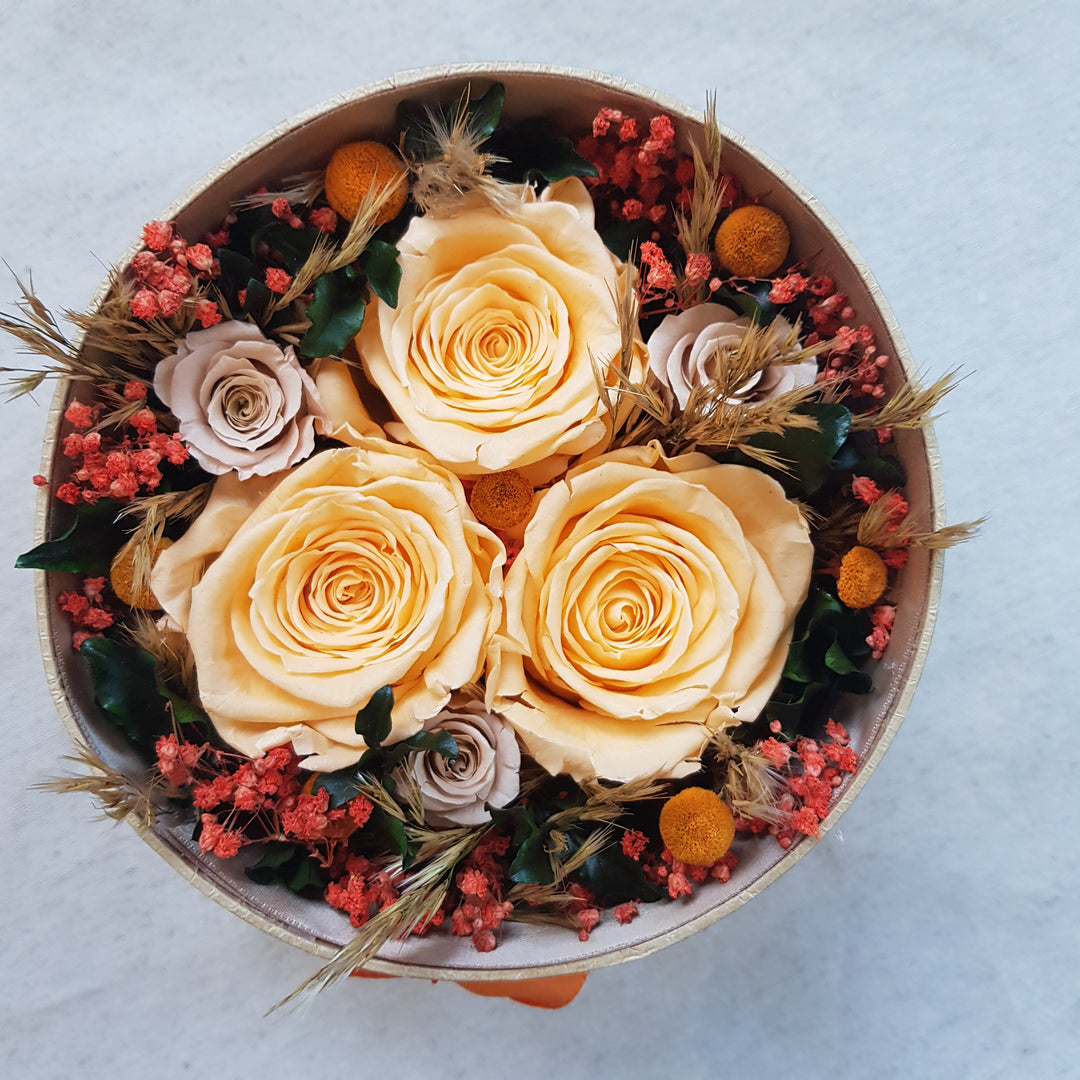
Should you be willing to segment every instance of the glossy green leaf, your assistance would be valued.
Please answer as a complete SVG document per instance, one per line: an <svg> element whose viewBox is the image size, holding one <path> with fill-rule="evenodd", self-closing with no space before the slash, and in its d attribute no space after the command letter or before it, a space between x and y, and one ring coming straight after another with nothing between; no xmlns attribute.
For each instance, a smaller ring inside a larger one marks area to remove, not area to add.
<svg viewBox="0 0 1080 1080"><path fill-rule="evenodd" d="M251 317L257 324L265 317L274 295L262 280L255 277L249 277L245 287L246 291L242 308L242 312Z"/></svg>
<svg viewBox="0 0 1080 1080"><path fill-rule="evenodd" d="M791 473L777 474L777 478L784 486L789 495L809 496L818 491L828 477L833 459L847 437L850 427L851 414L846 407L833 403L809 403L796 407L796 412L814 417L819 429L788 428L783 435L767 433L754 436L748 441L755 446L773 452L790 464Z"/></svg>
<svg viewBox="0 0 1080 1080"><path fill-rule="evenodd" d="M81 573L93 576L108 574L114 555L127 539L127 534L114 522L121 505L110 499L103 499L94 504L81 504L76 510L75 520L61 536L38 545L17 558L14 567Z"/></svg>
<svg viewBox="0 0 1080 1080"><path fill-rule="evenodd" d="M394 702L393 688L385 685L375 692L366 705L356 713L354 728L356 733L362 737L369 748L379 747L390 734L392 730L392 722L391 715Z"/></svg>
<svg viewBox="0 0 1080 1080"><path fill-rule="evenodd" d="M338 771L329 773L318 773L312 785L312 794L324 789L328 791L329 797L328 809L337 809L347 804L361 792L360 781L356 765Z"/></svg>
<svg viewBox="0 0 1080 1080"><path fill-rule="evenodd" d="M159 735L172 731L172 717L165 698L158 691L156 660L148 651L107 638L90 637L81 645L80 652L89 662L94 688L95 701L110 717L131 741L142 748L151 748Z"/></svg>
<svg viewBox="0 0 1080 1080"><path fill-rule="evenodd" d="M401 269L398 259L399 252L396 246L381 240L372 240L361 256L359 262L372 292L380 299L392 308L396 308L401 277Z"/></svg>
<svg viewBox="0 0 1080 1080"><path fill-rule="evenodd" d="M546 118L538 117L524 120L494 134L485 149L503 160L495 163L491 171L500 179L512 182L534 182L541 179L551 183L573 176L597 177L598 173L596 166L575 151L572 141L566 137L554 135Z"/></svg>
<svg viewBox="0 0 1080 1080"><path fill-rule="evenodd" d="M313 300L304 313L312 323L301 340L299 347L302 354L310 358L340 355L362 327L367 300L367 289L363 282L350 278L343 270L320 276L315 283Z"/></svg>
<svg viewBox="0 0 1080 1080"><path fill-rule="evenodd" d="M630 901L650 902L661 897L664 892L645 879L640 864L623 853L617 844L613 844L585 861L578 873L580 883L595 893L598 903L605 907Z"/></svg>

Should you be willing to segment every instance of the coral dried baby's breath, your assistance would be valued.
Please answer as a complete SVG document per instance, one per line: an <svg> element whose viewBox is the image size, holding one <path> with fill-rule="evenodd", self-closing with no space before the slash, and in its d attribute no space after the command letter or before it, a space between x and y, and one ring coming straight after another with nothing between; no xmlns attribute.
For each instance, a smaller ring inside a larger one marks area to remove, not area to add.
<svg viewBox="0 0 1080 1080"><path fill-rule="evenodd" d="M290 1003L307 1004L320 992L370 961L387 942L419 926L425 926L444 902L458 864L471 852L487 830L486 825L469 829L451 830L443 834L445 846L431 859L409 872L400 888L400 896L374 915L335 956L300 986L272 1008L270 1013ZM400 860L396 860L388 867L393 875L402 873Z"/></svg>

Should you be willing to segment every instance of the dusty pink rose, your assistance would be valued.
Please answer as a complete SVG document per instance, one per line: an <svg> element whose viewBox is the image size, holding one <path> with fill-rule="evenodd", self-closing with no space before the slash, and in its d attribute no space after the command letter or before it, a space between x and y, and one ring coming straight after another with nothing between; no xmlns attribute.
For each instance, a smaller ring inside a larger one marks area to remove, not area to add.
<svg viewBox="0 0 1080 1080"><path fill-rule="evenodd" d="M307 458L313 452L315 432L328 433L330 422L319 400L315 384L298 362L291 347L281 348L251 324L234 320L189 333L177 345L177 352L161 361L155 371L154 390L177 418L180 434L201 466L216 475L235 471L242 480L283 470Z"/></svg>
<svg viewBox="0 0 1080 1080"><path fill-rule="evenodd" d="M716 377L718 361L724 350L737 350L750 325L750 321L721 304L703 303L676 314L666 316L648 339L649 369L659 380L663 389L673 396L680 410L685 408L692 390L709 384ZM741 387L735 396L736 401L756 402L814 383L817 372L816 360L811 359L796 364L772 363ZM778 343L791 333L791 326L780 316L771 325Z"/></svg>
<svg viewBox="0 0 1080 1080"><path fill-rule="evenodd" d="M445 731L454 737L458 747L458 757L449 760L434 750L412 754L411 768L420 789L427 822L438 825L476 825L488 821L491 816L484 804L503 808L517 796L519 789L520 752L514 732L500 716L486 711L482 703L470 703L458 708L450 706L423 724L426 731Z"/></svg>

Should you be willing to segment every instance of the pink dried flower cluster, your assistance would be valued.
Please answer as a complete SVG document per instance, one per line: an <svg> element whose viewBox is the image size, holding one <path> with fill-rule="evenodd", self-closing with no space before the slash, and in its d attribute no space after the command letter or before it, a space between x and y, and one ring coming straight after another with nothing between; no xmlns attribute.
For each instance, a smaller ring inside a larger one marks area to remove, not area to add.
<svg viewBox="0 0 1080 1080"><path fill-rule="evenodd" d="M113 625L116 617L103 599L103 594L106 584L106 577L85 577L79 591L66 591L59 594L57 600L60 610L69 616L71 623L76 629L72 639L72 647L78 650L86 639L93 637L103 637L102 631Z"/></svg>
<svg viewBox="0 0 1080 1080"><path fill-rule="evenodd" d="M157 317L168 318L177 313L199 282L209 282L218 276L220 269L210 247L203 242L189 246L169 222L153 221L144 226L143 240L148 250L140 252L132 259L131 270L138 286L131 300L132 314L138 319L149 320ZM195 317L204 328L220 321L221 317L216 304L204 297L197 297L194 305Z"/></svg>
<svg viewBox="0 0 1080 1080"><path fill-rule="evenodd" d="M137 495L154 491L163 480L159 466L163 459L174 465L182 465L190 454L177 435L158 432L156 415L146 406L131 416L120 438L110 437L91 429L100 417L102 406L76 402L69 404L64 417L76 430L63 439L63 453L75 464L70 480L60 485L55 492L57 498L71 505L96 502L105 496L126 503ZM128 401L136 401L146 394L141 384L130 382L119 393Z"/></svg>
<svg viewBox="0 0 1080 1080"><path fill-rule="evenodd" d="M597 168L598 177L585 179L594 189L594 201L603 206L613 221L647 220L663 232L674 233L672 207L684 212L688 210L693 191L694 165L691 156L678 151L675 144L675 130L670 118L662 114L651 118L646 132L635 119L614 108L601 108L593 121L591 134L575 143L577 151ZM736 196L734 185L729 183L726 190L725 205ZM650 239L657 240L661 232L655 232Z"/></svg>
<svg viewBox="0 0 1080 1080"><path fill-rule="evenodd" d="M770 833L786 851L798 834L819 838L819 824L827 815L833 792L842 782L844 773L855 773L859 756L850 746L850 736L842 725L829 718L825 728L825 740L815 740L800 735L792 742L782 741L774 736L758 742L755 747L771 764L780 778L781 792L775 804L780 819L772 822L759 818L736 817L736 831L753 834Z"/></svg>

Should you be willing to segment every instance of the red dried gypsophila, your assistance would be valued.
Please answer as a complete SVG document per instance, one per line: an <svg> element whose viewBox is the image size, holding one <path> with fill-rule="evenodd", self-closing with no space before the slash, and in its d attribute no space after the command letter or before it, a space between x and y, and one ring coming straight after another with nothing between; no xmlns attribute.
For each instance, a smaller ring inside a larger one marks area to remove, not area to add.
<svg viewBox="0 0 1080 1080"><path fill-rule="evenodd" d="M187 298L200 284L214 280L220 274L220 268L208 243L187 244L170 222L153 221L144 226L143 239L147 249L135 255L130 267L135 286L130 303L132 314L138 319L146 321L157 317L168 318L177 313ZM217 305L202 296L195 300L195 317L204 328L221 320Z"/></svg>
<svg viewBox="0 0 1080 1080"><path fill-rule="evenodd" d="M819 823L827 816L833 792L842 782L844 773L855 773L859 756L850 746L850 735L843 726L830 718L826 723L824 740L816 740L799 735L790 743L773 737L755 743L755 748L770 762L780 779L780 793L776 803L778 819L770 822L760 818L735 817L736 831L757 834L767 832L775 837L781 848L788 849L798 834L819 838Z"/></svg>
<svg viewBox="0 0 1080 1080"><path fill-rule="evenodd" d="M73 401L64 413L65 419L76 429L63 439L63 453L75 463L70 480L58 486L55 492L57 498L71 505L96 502L105 496L124 503L139 495L155 491L163 479L159 466L163 460L173 465L182 465L190 455L178 435L158 432L156 415L147 407L137 410L120 429L120 437L90 430L100 418L104 406ZM113 388L109 391L115 399L133 403L145 397L145 386L131 380L121 389Z"/></svg>
<svg viewBox="0 0 1080 1080"><path fill-rule="evenodd" d="M642 132L640 123L616 109L602 107L594 119L591 134L577 141L575 149L597 168L598 177L583 179L591 188L597 211L597 228L602 232L613 222L646 220L654 226L653 240L676 231L672 208L685 212L689 207L693 189L694 171L693 157L676 149L674 127L669 117L662 114L651 118L646 134Z"/></svg>
<svg viewBox="0 0 1080 1080"><path fill-rule="evenodd" d="M507 871L504 858L509 849L509 837L495 832L490 832L481 838L455 876L456 900L448 900L444 907L449 910L451 932L460 936L471 936L474 947L481 952L491 951L498 944L495 932L501 924L513 911L513 904L504 898Z"/></svg>
<svg viewBox="0 0 1080 1080"><path fill-rule="evenodd" d="M66 591L59 594L57 601L60 610L69 616L72 625L75 629L72 640L72 647L77 650L81 648L84 641L91 637L103 637L101 632L114 624L115 615L102 598L106 583L106 577L85 577L82 582L79 591Z"/></svg>

